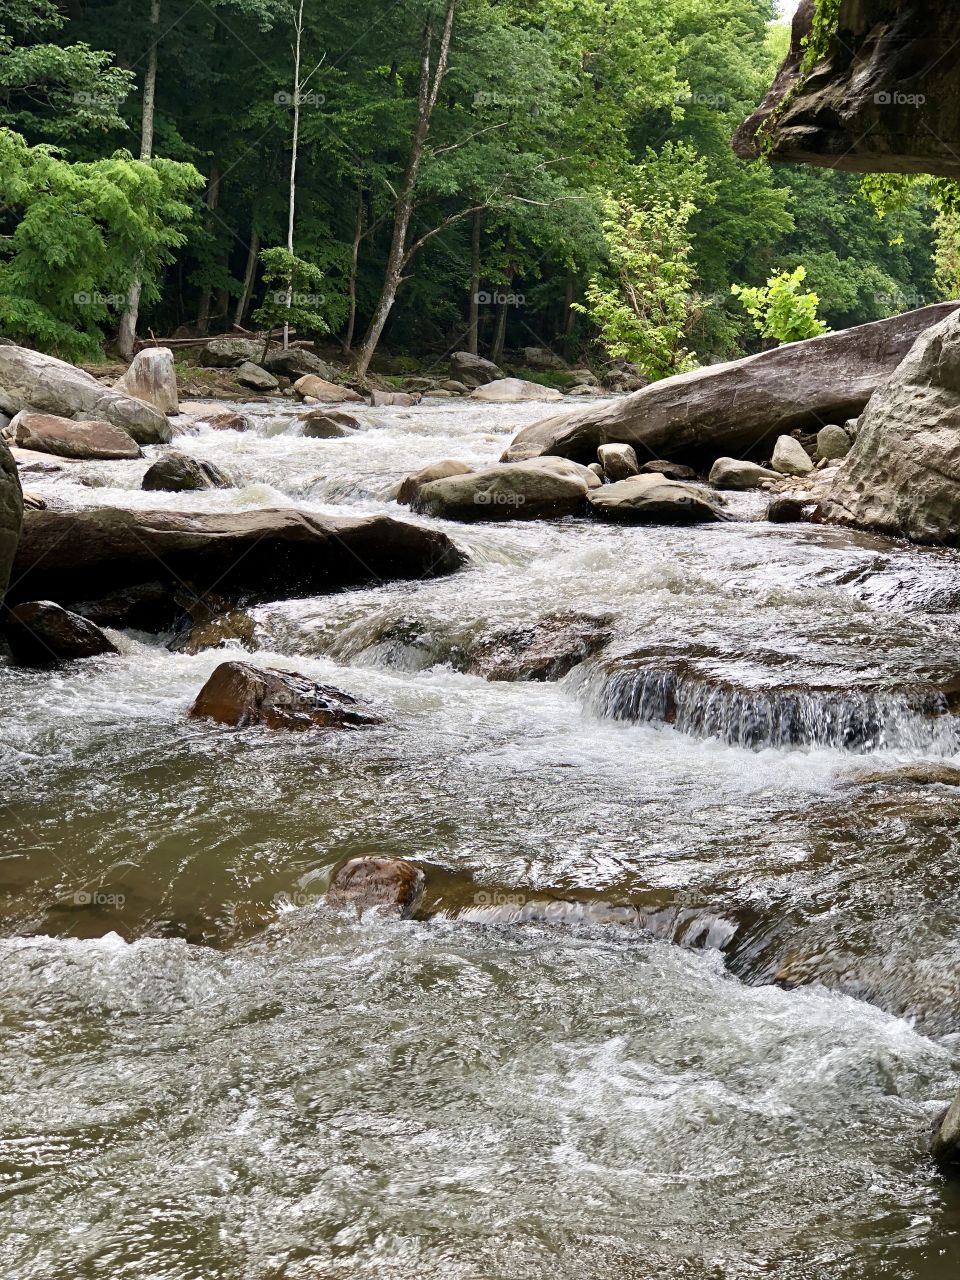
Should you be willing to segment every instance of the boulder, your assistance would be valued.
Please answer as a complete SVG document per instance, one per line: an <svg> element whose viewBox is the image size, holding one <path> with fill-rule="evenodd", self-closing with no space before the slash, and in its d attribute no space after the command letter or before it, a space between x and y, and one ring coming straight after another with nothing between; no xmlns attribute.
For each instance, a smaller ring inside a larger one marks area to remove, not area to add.
<svg viewBox="0 0 960 1280"><path fill-rule="evenodd" d="M804 73L802 65L815 11L814 0L802 0L794 20L791 48L768 96L735 135L734 149L743 159L763 158L861 172L915 173L960 177L960 103L956 92L960 77L960 48L956 40L956 10L952 4L927 0L840 0L834 34L814 67Z"/></svg>
<svg viewBox="0 0 960 1280"><path fill-rule="evenodd" d="M175 414L179 413L178 391L173 352L167 347L144 348L136 354L127 370L114 385L114 390L144 401L158 409L162 414Z"/></svg>
<svg viewBox="0 0 960 1280"><path fill-rule="evenodd" d="M723 520L724 514L708 491L701 487L675 482L653 474L641 475L599 488L587 495L590 510L593 515L605 520L626 523L676 523L681 524L713 522Z"/></svg>
<svg viewBox="0 0 960 1280"><path fill-rule="evenodd" d="M287 508L223 513L136 511L114 508L89 508L71 512L27 512L14 564L13 602L46 598L65 604L94 601L142 584L189 584L196 594L216 588L228 600L283 598L396 579L418 579L450 573L462 565L463 556L441 531L380 516L328 518Z"/></svg>
<svg viewBox="0 0 960 1280"><path fill-rule="evenodd" d="M311 351L298 347L292 347L284 351L281 346L270 349L265 357L258 356L255 362L273 374L283 376L295 380L306 375L315 375L329 382L335 382L339 371L331 364L323 360Z"/></svg>
<svg viewBox="0 0 960 1280"><path fill-rule="evenodd" d="M174 638L167 646L171 651L195 655L203 651L235 645L251 650L255 648L255 620L246 610L231 610L225 613L215 615L204 621L197 621L184 632Z"/></svg>
<svg viewBox="0 0 960 1280"><path fill-rule="evenodd" d="M679 481L696 480L697 472L692 468L683 464L675 463L663 460L653 460L643 463L640 467L641 474L652 473L660 474L669 479Z"/></svg>
<svg viewBox="0 0 960 1280"><path fill-rule="evenodd" d="M17 466L7 446L0 441L0 605L2 602L10 576L23 519L24 503Z"/></svg>
<svg viewBox="0 0 960 1280"><path fill-rule="evenodd" d="M401 484L396 497L398 504L409 505L422 486L433 481L470 473L472 469L469 465L459 461L447 459L439 461L405 477Z"/></svg>
<svg viewBox="0 0 960 1280"><path fill-rule="evenodd" d="M298 419L302 427L302 435L307 438L320 439L343 438L355 434L364 425L355 416L345 411L335 410L312 410Z"/></svg>
<svg viewBox="0 0 960 1280"><path fill-rule="evenodd" d="M141 486L143 490L180 491L190 491L232 487L233 481L213 463L195 458L176 450L171 450L158 459L145 473Z"/></svg>
<svg viewBox="0 0 960 1280"><path fill-rule="evenodd" d="M554 389L541 384L516 378L502 378L476 387L470 394L470 398L489 402L504 403L534 400L562 400L562 394Z"/></svg>
<svg viewBox="0 0 960 1280"><path fill-rule="evenodd" d="M524 366L531 369L541 371L563 371L567 369L565 361L551 351L542 347L530 346L522 349L522 358Z"/></svg>
<svg viewBox="0 0 960 1280"><path fill-rule="evenodd" d="M695 464L747 452L774 434L799 429L817 430L822 424L859 414L876 388L894 372L920 334L956 310L960 303L943 303L880 321L661 380L612 403L547 418L522 429L503 457L508 462L545 454L592 460L600 444L631 443L641 456L663 457Z"/></svg>
<svg viewBox="0 0 960 1280"><path fill-rule="evenodd" d="M450 359L449 370L450 378L471 389L504 378L503 373L493 362L465 351L452 353Z"/></svg>
<svg viewBox="0 0 960 1280"><path fill-rule="evenodd" d="M423 484L411 499L411 508L419 513L460 521L495 521L560 517L580 513L584 510L584 500L589 490L600 485L598 478L586 468L562 459L538 459L528 462L495 466L481 471L455 475Z"/></svg>
<svg viewBox="0 0 960 1280"><path fill-rule="evenodd" d="M169 442L173 433L164 413L146 402L103 385L90 375L59 359L12 344L0 344L0 411L13 415L24 409L72 419L106 422L127 432L139 444L156 444Z"/></svg>
<svg viewBox="0 0 960 1280"><path fill-rule="evenodd" d="M422 400L432 399L443 400L453 398L454 393L440 388L435 388L422 393Z"/></svg>
<svg viewBox="0 0 960 1280"><path fill-rule="evenodd" d="M598 388L598 380L595 374L589 368L579 368L569 371L569 377L575 387L589 387Z"/></svg>
<svg viewBox="0 0 960 1280"><path fill-rule="evenodd" d="M242 385L257 391L266 392L278 390L279 383L274 375L257 364L250 361L243 361L235 370L235 379Z"/></svg>
<svg viewBox="0 0 960 1280"><path fill-rule="evenodd" d="M580 384L572 387L565 393L569 397L603 397L606 393L597 386L590 384Z"/></svg>
<svg viewBox="0 0 960 1280"><path fill-rule="evenodd" d="M601 445L598 451L598 460L603 470L604 478L611 483L626 479L639 473L639 466L636 453L630 445L621 444Z"/></svg>
<svg viewBox="0 0 960 1280"><path fill-rule="evenodd" d="M826 425L817 434L816 450L818 458L826 460L839 460L847 456L852 446L852 439L843 428L837 425Z"/></svg>
<svg viewBox="0 0 960 1280"><path fill-rule="evenodd" d="M224 335L210 339L197 353L198 362L205 367L228 368L238 367L245 362L259 363L263 360L265 343L263 339Z"/></svg>
<svg viewBox="0 0 960 1280"><path fill-rule="evenodd" d="M134 459L142 456L141 448L127 431L104 421L78 421L53 415L21 411L12 421L17 447L75 460L109 460Z"/></svg>
<svg viewBox="0 0 960 1280"><path fill-rule="evenodd" d="M814 468L814 464L800 442L791 436L781 435L776 441L771 462L772 469L782 475L800 476L809 474Z"/></svg>
<svg viewBox="0 0 960 1280"><path fill-rule="evenodd" d="M4 623L4 631L15 661L28 666L48 666L59 662L118 652L115 646L97 626L85 618L50 601L43 600L19 604L8 611Z"/></svg>
<svg viewBox="0 0 960 1280"><path fill-rule="evenodd" d="M218 408L213 411L204 413L194 418L191 425L202 426L219 431L229 430L244 432L249 430L250 424L249 420L246 416L235 410L227 408Z"/></svg>
<svg viewBox="0 0 960 1280"><path fill-rule="evenodd" d="M612 636L611 618L559 613L542 618L532 625L501 629L480 641L471 651L468 672L491 681L556 681L607 644Z"/></svg>
<svg viewBox="0 0 960 1280"><path fill-rule="evenodd" d="M464 395L468 394L470 389L466 384L455 379L447 379L441 383L439 389L447 391L454 395Z"/></svg>
<svg viewBox="0 0 960 1280"><path fill-rule="evenodd" d="M806 514L805 508L811 505L809 502L805 503L802 499L789 495L779 495L770 501L765 514L765 518L768 522L781 524L802 522Z"/></svg>
<svg viewBox="0 0 960 1280"><path fill-rule="evenodd" d="M414 911L423 892L425 881L424 872L413 863L401 858L389 856L369 855L351 858L340 864L334 871L326 896L327 905L337 909L354 909L360 914L364 909L385 907L396 910L403 916L408 916Z"/></svg>
<svg viewBox="0 0 960 1280"><path fill-rule="evenodd" d="M727 490L749 490L758 488L762 483L781 480L780 475L758 464L749 461L726 457L717 458L709 473L708 482L717 488Z"/></svg>
<svg viewBox="0 0 960 1280"><path fill-rule="evenodd" d="M819 518L930 543L960 544L960 314L955 313L921 336L896 373L875 393L862 417L857 438L847 458L835 470L818 512Z"/></svg>
<svg viewBox="0 0 960 1280"><path fill-rule="evenodd" d="M955 1170L960 1163L960 1093L958 1093L949 1106L938 1115L933 1124L931 1133L930 1150L933 1159L941 1166Z"/></svg>
<svg viewBox="0 0 960 1280"><path fill-rule="evenodd" d="M297 673L259 668L244 662L230 661L219 665L202 688L190 710L191 717L237 727L256 725L272 729L291 729L298 730L360 727L378 723L378 718L364 710L356 698L337 689L319 684Z"/></svg>
<svg viewBox="0 0 960 1280"><path fill-rule="evenodd" d="M374 407L385 406L391 406L412 407L419 403L422 393L402 392L390 392L378 390L372 390L370 402Z"/></svg>
<svg viewBox="0 0 960 1280"><path fill-rule="evenodd" d="M330 382L315 375L305 375L297 380L294 384L294 390L302 399L311 398L317 402L326 403L363 402L363 397L353 389Z"/></svg>

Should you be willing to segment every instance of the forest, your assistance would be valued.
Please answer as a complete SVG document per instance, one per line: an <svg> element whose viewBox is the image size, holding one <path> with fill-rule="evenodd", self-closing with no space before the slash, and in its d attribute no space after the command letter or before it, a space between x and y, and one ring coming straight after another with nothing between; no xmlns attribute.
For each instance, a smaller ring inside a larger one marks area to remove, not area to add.
<svg viewBox="0 0 960 1280"><path fill-rule="evenodd" d="M94 361L115 350L128 359L139 336L186 337L290 323L299 337L324 341L346 356L361 379L374 361L395 372L459 348L500 360L505 350L541 346L570 361L629 355L650 379L757 350L766 344L878 319L956 294L955 221L924 182L890 207L855 174L742 162L729 149L732 130L762 97L788 47L789 30L769 0L369 0L362 9L339 0L9 0L0 26L0 334L69 359Z"/></svg>

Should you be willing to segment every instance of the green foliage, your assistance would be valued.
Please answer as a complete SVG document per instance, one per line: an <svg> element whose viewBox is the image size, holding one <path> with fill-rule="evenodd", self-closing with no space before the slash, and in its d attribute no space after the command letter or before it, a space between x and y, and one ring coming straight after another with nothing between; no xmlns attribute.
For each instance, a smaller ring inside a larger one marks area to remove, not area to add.
<svg viewBox="0 0 960 1280"><path fill-rule="evenodd" d="M787 343L816 337L828 332L828 328L818 317L817 312L820 300L816 293L800 290L806 278L806 269L799 265L793 272L771 277L765 287L731 285L731 292L739 299L761 337Z"/></svg>
<svg viewBox="0 0 960 1280"><path fill-rule="evenodd" d="M164 160L144 163L123 152L97 162L69 164L47 146L30 147L20 135L0 128L0 169L5 179L0 198L0 327L6 336L73 358L94 356L125 301L127 289L134 278L141 278L146 299L157 298L159 273L184 243L182 227L191 214L187 198L202 180L192 167Z"/></svg>
<svg viewBox="0 0 960 1280"><path fill-rule="evenodd" d="M801 74L808 73L827 53L830 42L837 31L841 0L816 0L812 29L805 41L805 52L801 67Z"/></svg>
<svg viewBox="0 0 960 1280"><path fill-rule="evenodd" d="M282 247L264 249L259 255L262 263L265 292L263 303L254 314L255 321L267 329L288 323L304 336L321 336L330 330L322 312L326 299L322 291L324 276L318 268Z"/></svg>

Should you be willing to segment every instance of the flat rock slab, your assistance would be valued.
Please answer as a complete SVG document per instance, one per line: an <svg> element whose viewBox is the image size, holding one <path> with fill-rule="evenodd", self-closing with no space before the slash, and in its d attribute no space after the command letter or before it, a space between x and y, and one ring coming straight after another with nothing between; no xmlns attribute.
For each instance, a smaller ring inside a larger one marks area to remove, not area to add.
<svg viewBox="0 0 960 1280"><path fill-rule="evenodd" d="M378 718L363 709L358 699L335 688L322 685L300 674L272 669L263 669L244 662L230 661L219 665L202 688L190 711L190 716L236 727L257 725L272 729L290 729L294 730L354 728L378 723Z"/></svg>
<svg viewBox="0 0 960 1280"><path fill-rule="evenodd" d="M95 601L125 588L151 583L189 583L196 592L215 591L232 599L275 599L319 593L341 587L438 576L459 569L465 557L441 531L385 517L326 518L285 508L231 513L197 513L96 508L72 512L28 512L14 563L14 600L49 599L64 603Z"/></svg>
<svg viewBox="0 0 960 1280"><path fill-rule="evenodd" d="M74 460L128 460L142 457L141 448L127 431L104 421L78 421L47 414L19 412L11 424L17 446L23 449L50 454Z"/></svg>
<svg viewBox="0 0 960 1280"><path fill-rule="evenodd" d="M822 425L858 416L878 386L891 376L921 334L957 310L959 302L939 304L887 319L662 380L613 403L543 420L520 431L504 455L504 461L516 461L542 455L560 455L591 462L602 444L623 442L634 446L640 463L651 457L692 462L711 462L721 455L740 455L795 429L818 430Z"/></svg>

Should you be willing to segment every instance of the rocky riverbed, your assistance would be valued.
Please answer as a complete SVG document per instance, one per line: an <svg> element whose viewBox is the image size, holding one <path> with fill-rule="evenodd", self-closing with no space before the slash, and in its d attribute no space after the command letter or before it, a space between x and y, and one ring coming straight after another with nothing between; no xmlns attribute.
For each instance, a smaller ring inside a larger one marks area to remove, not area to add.
<svg viewBox="0 0 960 1280"><path fill-rule="evenodd" d="M361 429L342 438L304 438L293 405L241 405L252 429L178 435L177 449L230 475L234 487L172 493L139 487L161 450L148 443L136 460L60 461L28 478L50 515L104 508L223 517L297 508L314 522L390 517L449 540L467 559L456 573L327 583L323 592L236 609L213 636L104 627L116 650L50 671L0 666L4 730L1 1062L8 1087L2 1154L9 1228L0 1246L4 1272L29 1277L122 1275L143 1280L203 1277L536 1277L945 1276L960 1258L956 1193L926 1157L927 1129L958 1086L957 833L960 814L960 555L837 528L766 523L766 494L727 492L723 520L690 526L630 525L586 518L464 524L410 511L393 500L403 477L444 457L485 468L547 407L440 401L411 407L351 405ZM200 689L223 661L286 669L362 700L362 728L292 733L189 716ZM371 851L410 859L424 874L414 918L333 908L324 896L335 865Z"/></svg>

